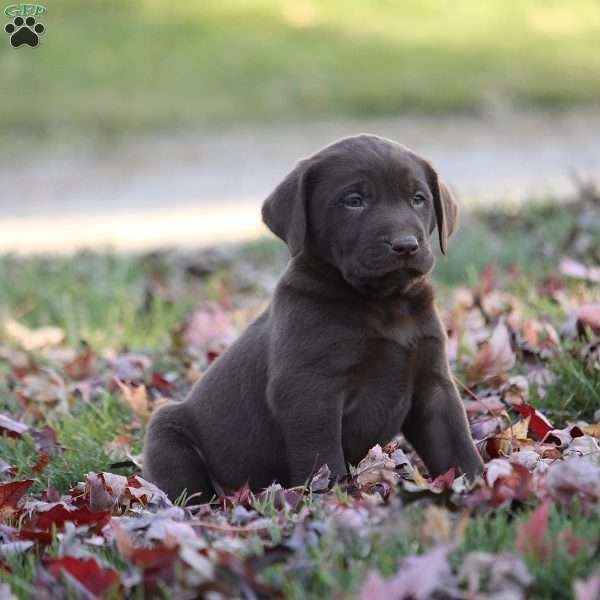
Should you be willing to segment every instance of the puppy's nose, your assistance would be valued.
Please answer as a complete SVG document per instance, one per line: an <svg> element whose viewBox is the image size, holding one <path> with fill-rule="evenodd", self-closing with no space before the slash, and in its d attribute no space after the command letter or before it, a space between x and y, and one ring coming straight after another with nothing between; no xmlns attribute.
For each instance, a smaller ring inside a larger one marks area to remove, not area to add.
<svg viewBox="0 0 600 600"><path fill-rule="evenodd" d="M415 236L405 236L401 237L392 239L391 244L392 250L399 255L408 256L415 254L419 250L419 245L418 241Z"/></svg>

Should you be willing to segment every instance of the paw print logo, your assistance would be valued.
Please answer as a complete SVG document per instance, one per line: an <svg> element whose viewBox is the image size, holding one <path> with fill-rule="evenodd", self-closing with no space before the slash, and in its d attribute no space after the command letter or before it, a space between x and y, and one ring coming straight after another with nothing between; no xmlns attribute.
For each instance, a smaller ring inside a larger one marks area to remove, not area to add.
<svg viewBox="0 0 600 600"><path fill-rule="evenodd" d="M10 42L12 46L16 48L25 44L35 48L39 42L39 37L45 30L44 24L36 23L36 20L32 15L24 19L20 16L14 18L12 23L6 24L5 29L6 33L10 34Z"/></svg>

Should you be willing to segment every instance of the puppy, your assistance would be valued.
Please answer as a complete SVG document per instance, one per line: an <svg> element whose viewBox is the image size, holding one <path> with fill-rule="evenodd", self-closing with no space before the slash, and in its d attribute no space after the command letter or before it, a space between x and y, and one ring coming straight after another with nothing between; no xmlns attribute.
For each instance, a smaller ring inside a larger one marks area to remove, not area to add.
<svg viewBox="0 0 600 600"><path fill-rule="evenodd" d="M276 480L285 486L302 485L325 462L337 478L347 474L347 464L356 464L373 445L386 443L402 431L435 477L453 467L473 478L483 467L470 435L464 409L452 379L446 355L446 333L434 306L433 292L427 278L435 263L429 239L437 225L440 249L445 254L448 239L456 227L457 203L432 166L425 160L399 144L377 136L361 135L342 139L300 162L265 201L262 211L264 223L289 246L291 259L277 286L270 306L206 372L184 402L165 406L152 417L145 441L144 474L175 499L184 490L209 500L216 488L237 489L248 481L252 489L261 489Z"/></svg>

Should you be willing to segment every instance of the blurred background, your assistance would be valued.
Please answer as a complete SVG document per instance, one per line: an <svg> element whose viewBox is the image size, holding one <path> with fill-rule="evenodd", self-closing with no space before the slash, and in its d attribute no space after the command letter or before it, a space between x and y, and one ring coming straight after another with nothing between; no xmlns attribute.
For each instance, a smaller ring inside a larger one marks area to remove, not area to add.
<svg viewBox="0 0 600 600"><path fill-rule="evenodd" d="M12 48L4 31L0 51L0 252L68 253L82 248L130 250L213 245L263 236L259 210L261 202L296 160L341 136L369 131L398 140L433 160L467 208L503 204L513 208L552 197L559 202L577 193L574 177L589 184L600 172L600 3L596 0L447 1L443 0L213 0L174 2L163 0L46 0L47 14L37 19L47 27L39 46Z"/></svg>

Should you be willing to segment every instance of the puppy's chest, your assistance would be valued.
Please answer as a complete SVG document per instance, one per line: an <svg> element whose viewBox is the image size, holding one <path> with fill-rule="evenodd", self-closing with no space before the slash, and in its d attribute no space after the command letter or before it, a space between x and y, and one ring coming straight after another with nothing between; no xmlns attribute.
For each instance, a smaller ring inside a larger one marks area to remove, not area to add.
<svg viewBox="0 0 600 600"><path fill-rule="evenodd" d="M364 339L357 349L353 367L349 373L347 390L348 408L356 410L358 404L382 404L385 410L389 410L389 405L402 401L404 397L410 396L413 384L413 374L415 370L415 362L421 331L410 313L400 310L384 312L380 311L369 314Z"/></svg>
<svg viewBox="0 0 600 600"><path fill-rule="evenodd" d="M417 320L413 314L409 303L399 303L391 306L375 307L369 311L367 319L367 337L370 339L389 342L401 348L411 351L415 350L422 333Z"/></svg>

